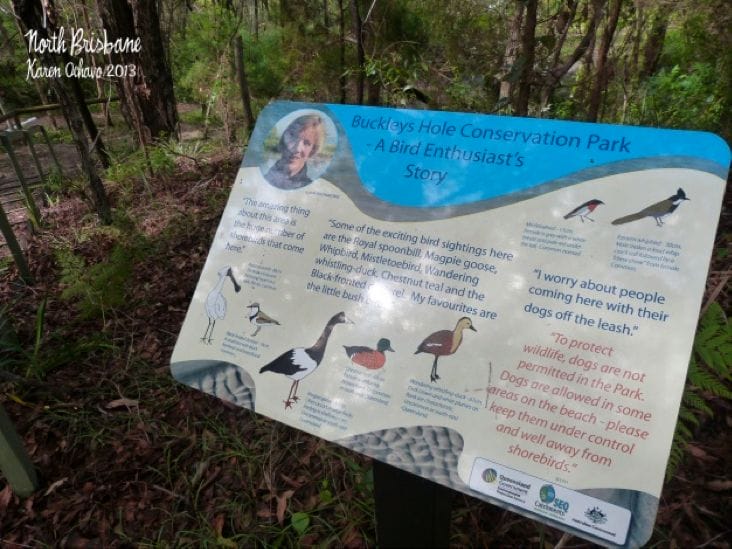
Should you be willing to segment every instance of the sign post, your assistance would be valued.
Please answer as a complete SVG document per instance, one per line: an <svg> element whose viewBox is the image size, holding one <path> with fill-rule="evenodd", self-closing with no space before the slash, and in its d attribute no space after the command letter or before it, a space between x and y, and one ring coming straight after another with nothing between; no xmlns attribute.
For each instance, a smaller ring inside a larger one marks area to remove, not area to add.
<svg viewBox="0 0 732 549"><path fill-rule="evenodd" d="M730 160L728 146L718 137L704 133L452 113L277 102L261 112L171 359L173 376L184 383L373 458L391 467L376 466L377 507L390 499L392 467L492 503L606 546L635 547L647 541L652 531L691 349ZM437 520L431 539L441 545L449 530L438 526L449 513L448 498L430 496L431 485L412 487L418 496ZM377 508L381 543L390 535L389 512Z"/></svg>

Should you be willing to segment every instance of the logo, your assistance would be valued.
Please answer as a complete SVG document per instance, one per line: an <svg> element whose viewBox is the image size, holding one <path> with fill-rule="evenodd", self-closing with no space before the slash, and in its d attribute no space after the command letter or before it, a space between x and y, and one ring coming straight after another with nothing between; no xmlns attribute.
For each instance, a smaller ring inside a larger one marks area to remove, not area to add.
<svg viewBox="0 0 732 549"><path fill-rule="evenodd" d="M552 502L555 498L555 491L552 485L543 485L540 489L539 495L542 502L547 504Z"/></svg>
<svg viewBox="0 0 732 549"><path fill-rule="evenodd" d="M584 514L586 518L590 520L593 524L603 524L607 522L607 518L606 514L601 511L598 507L594 507L594 508L586 510Z"/></svg>
<svg viewBox="0 0 732 549"><path fill-rule="evenodd" d="M498 475L496 470L491 468L488 468L483 471L482 475L482 479L487 483L492 483L496 480Z"/></svg>

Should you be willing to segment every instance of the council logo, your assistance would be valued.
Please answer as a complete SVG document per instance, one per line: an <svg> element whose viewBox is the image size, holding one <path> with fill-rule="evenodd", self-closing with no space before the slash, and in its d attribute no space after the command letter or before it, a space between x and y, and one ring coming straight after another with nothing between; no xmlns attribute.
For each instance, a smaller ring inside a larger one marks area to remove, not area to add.
<svg viewBox="0 0 732 549"><path fill-rule="evenodd" d="M540 489L539 496L540 494L540 500L544 503L551 503L555 498L555 491L552 485L543 485Z"/></svg>
<svg viewBox="0 0 732 549"><path fill-rule="evenodd" d="M482 479L487 483L492 483L496 480L498 475L496 470L491 468L488 468L483 471L482 475Z"/></svg>
<svg viewBox="0 0 732 549"><path fill-rule="evenodd" d="M603 524L607 522L607 515L601 511L598 507L593 507L595 508L588 509L584 512L585 517L595 524Z"/></svg>

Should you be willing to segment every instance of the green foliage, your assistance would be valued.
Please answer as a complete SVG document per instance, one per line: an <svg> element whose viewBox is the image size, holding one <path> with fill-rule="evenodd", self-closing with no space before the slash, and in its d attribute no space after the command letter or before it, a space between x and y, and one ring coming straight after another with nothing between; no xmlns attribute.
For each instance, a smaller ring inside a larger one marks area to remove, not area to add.
<svg viewBox="0 0 732 549"><path fill-rule="evenodd" d="M716 131L720 130L720 118L723 111L723 98L717 94L717 81L718 75L714 67L707 63L693 63L688 71L683 70L678 64L669 69L665 68L649 79L645 86L642 101L637 107L638 122L647 125Z"/></svg>
<svg viewBox="0 0 732 549"><path fill-rule="evenodd" d="M713 412L708 403L710 396L732 400L732 391L729 387L732 377L732 328L720 304L713 302L700 321L695 339L687 377L687 384L683 395L679 417L671 449L671 453L666 472L667 479L672 477L683 458L685 448L694 436L693 429L699 425L698 415L712 416Z"/></svg>
<svg viewBox="0 0 732 549"><path fill-rule="evenodd" d="M96 229L83 237L94 243L98 242L100 246L106 245L110 250L96 263L90 263L83 255L76 253L71 246L61 245L55 249L56 260L61 270L61 280L65 287L61 295L62 300L76 302L82 318L104 317L108 311L125 303L126 297L126 284L132 272L135 263L143 258L148 248L145 238L128 227L124 227L125 222L118 220L116 225Z"/></svg>

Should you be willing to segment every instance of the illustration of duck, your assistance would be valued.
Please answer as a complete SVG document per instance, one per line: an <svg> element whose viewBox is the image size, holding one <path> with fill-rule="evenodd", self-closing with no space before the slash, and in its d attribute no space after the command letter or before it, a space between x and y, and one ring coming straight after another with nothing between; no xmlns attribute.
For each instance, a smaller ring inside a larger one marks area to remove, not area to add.
<svg viewBox="0 0 732 549"><path fill-rule="evenodd" d="M368 369L374 370L382 368L386 361L385 351L395 352L392 348L389 340L385 338L381 338L378 342L375 350L365 346L344 346L345 352L352 362Z"/></svg>
<svg viewBox="0 0 732 549"><path fill-rule="evenodd" d="M434 354L434 360L430 377L431 381L434 382L441 378L437 373L438 357L451 355L457 351L463 339L463 332L466 328L477 332L472 323L471 319L467 317L463 317L458 320L454 330L441 330L433 333L423 340L414 354L423 353Z"/></svg>
<svg viewBox="0 0 732 549"><path fill-rule="evenodd" d="M205 301L205 310L208 317L208 324L201 341L206 343L211 344L214 327L217 320L221 320L225 318L227 309L227 303L223 293L224 284L227 277L231 280L237 293L240 291L241 287L235 279L232 270L230 266L225 266L218 271L219 280L212 290L208 294Z"/></svg>
<svg viewBox="0 0 732 549"><path fill-rule="evenodd" d="M248 306L249 311L248 316L250 323L257 327L251 337L255 337L263 326L269 326L280 325L280 323L272 318L261 310L259 303L255 302Z"/></svg>
<svg viewBox="0 0 732 549"><path fill-rule="evenodd" d="M346 316L344 312L340 312L330 319L315 344L308 348L298 347L287 351L260 369L259 373L270 372L281 374L292 380L291 389L285 402L285 409L292 407L293 403L298 401L297 391L300 381L315 371L323 359L327 343L333 329L337 324L352 323Z"/></svg>

